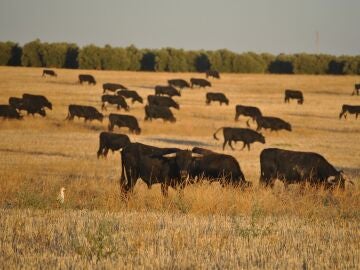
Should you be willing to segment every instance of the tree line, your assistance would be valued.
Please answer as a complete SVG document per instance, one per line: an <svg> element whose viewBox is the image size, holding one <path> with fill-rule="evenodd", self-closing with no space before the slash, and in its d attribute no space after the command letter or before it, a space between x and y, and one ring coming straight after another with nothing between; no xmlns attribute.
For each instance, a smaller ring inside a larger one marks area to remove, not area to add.
<svg viewBox="0 0 360 270"><path fill-rule="evenodd" d="M88 45L80 48L76 43L46 43L37 39L21 46L14 42L0 42L0 65L34 67L85 69L110 70L185 72L202 72L211 69L221 72L236 73L264 73L287 74L336 74L341 75L360 74L360 56L338 56L323 54L309 54L305 53L293 54L283 54L275 55L267 53L258 54L253 52L237 53L224 49L214 51L200 50L187 50L171 48L151 49L140 49L132 45L124 48L107 45L103 47Z"/></svg>

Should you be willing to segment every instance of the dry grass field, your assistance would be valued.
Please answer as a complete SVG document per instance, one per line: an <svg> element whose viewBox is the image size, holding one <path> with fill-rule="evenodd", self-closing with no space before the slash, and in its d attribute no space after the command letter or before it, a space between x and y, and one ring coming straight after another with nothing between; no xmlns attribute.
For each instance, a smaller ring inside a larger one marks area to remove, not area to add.
<svg viewBox="0 0 360 270"><path fill-rule="evenodd" d="M168 198L163 198L157 185L150 190L140 180L128 202L120 201L118 180L121 172L119 153L109 154L107 159L97 159L98 134L107 129L108 121L87 123L77 119L72 122L65 121L68 104L80 104L101 107L102 82L119 82L137 91L145 100L156 84L166 84L167 79L178 78L205 77L200 74L57 70L58 78L41 78L42 69L0 67L0 104L6 104L9 97L30 93L45 95L53 104L53 111L47 111L47 118L27 116L22 120L0 121L0 269L25 268L67 269L112 268L201 268L222 269L226 268L249 269L358 269L360 265L360 119L356 120L354 116L339 120L341 104L360 104L360 97L351 96L353 86L360 78L347 76L255 75L223 74L221 80L212 79L213 87L209 89L184 89L181 97L174 98L180 103L180 111L173 110L178 122L174 124L160 121L144 122L144 104L134 103L129 113L136 116L142 129L142 135L131 135L126 128L113 131L128 134L132 141L167 147L172 146L187 149L197 146L222 152L222 141L213 140L212 135L217 128L224 126L246 127L246 119L241 116L239 122L234 122L235 104L259 106L264 115L280 117L292 124L293 132L262 132L266 138L266 144L254 143L251 151L241 150L241 142L234 152L228 148L223 151L236 157L247 179L255 184L252 189L245 191L221 187L217 184L201 183L186 187L182 196L172 189ZM318 152L355 182L355 186L347 185L345 191L301 190L296 184L287 190L278 182L272 191L258 188L260 151L268 146L294 150ZM230 100L230 106L205 105L206 91L223 91ZM305 99L304 105L283 103L284 88L302 89ZM76 79L79 73L92 73L99 83L95 86L79 85ZM66 188L64 205L58 206L56 196L61 186ZM106 115L117 110L109 106Z"/></svg>

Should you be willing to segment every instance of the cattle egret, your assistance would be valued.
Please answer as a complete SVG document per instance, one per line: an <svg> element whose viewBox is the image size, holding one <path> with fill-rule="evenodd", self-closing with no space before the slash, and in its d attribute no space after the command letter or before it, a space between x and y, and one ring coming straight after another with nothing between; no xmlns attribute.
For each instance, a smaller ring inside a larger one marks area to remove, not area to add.
<svg viewBox="0 0 360 270"><path fill-rule="evenodd" d="M60 191L57 198L57 201L62 204L64 203L64 198L65 200L64 194L65 188L63 187L61 187Z"/></svg>

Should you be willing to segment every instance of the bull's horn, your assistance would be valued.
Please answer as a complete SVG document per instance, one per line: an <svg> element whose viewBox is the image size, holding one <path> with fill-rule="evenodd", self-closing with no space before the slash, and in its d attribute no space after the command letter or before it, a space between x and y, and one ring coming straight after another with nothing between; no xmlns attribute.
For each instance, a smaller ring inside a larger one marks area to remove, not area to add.
<svg viewBox="0 0 360 270"><path fill-rule="evenodd" d="M335 176L330 176L327 178L327 182L331 183L335 182L336 178Z"/></svg>
<svg viewBox="0 0 360 270"><path fill-rule="evenodd" d="M192 151L192 157L203 157L203 154L193 153Z"/></svg>
<svg viewBox="0 0 360 270"><path fill-rule="evenodd" d="M166 154L162 156L168 158L169 158L177 156L176 155L176 153L169 153L171 154Z"/></svg>

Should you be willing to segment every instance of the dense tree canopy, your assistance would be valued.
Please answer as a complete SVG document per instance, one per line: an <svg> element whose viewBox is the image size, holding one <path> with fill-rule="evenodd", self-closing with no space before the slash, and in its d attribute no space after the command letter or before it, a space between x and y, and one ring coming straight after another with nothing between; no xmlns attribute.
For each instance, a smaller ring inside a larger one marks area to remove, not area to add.
<svg viewBox="0 0 360 270"><path fill-rule="evenodd" d="M210 51L201 50L197 51L172 48L150 49L139 49L133 45L124 48L107 45L100 47L91 44L80 48L75 44L69 43L42 43L38 38L21 47L15 42L0 42L0 65L42 67L91 69L108 70L156 71L175 72L202 72L211 69L221 72L250 73L308 74L336 74L341 75L360 74L360 56L336 56L321 54L309 54L303 53L290 55L286 54L273 55L266 53L259 54L248 52L239 54L225 49Z"/></svg>

